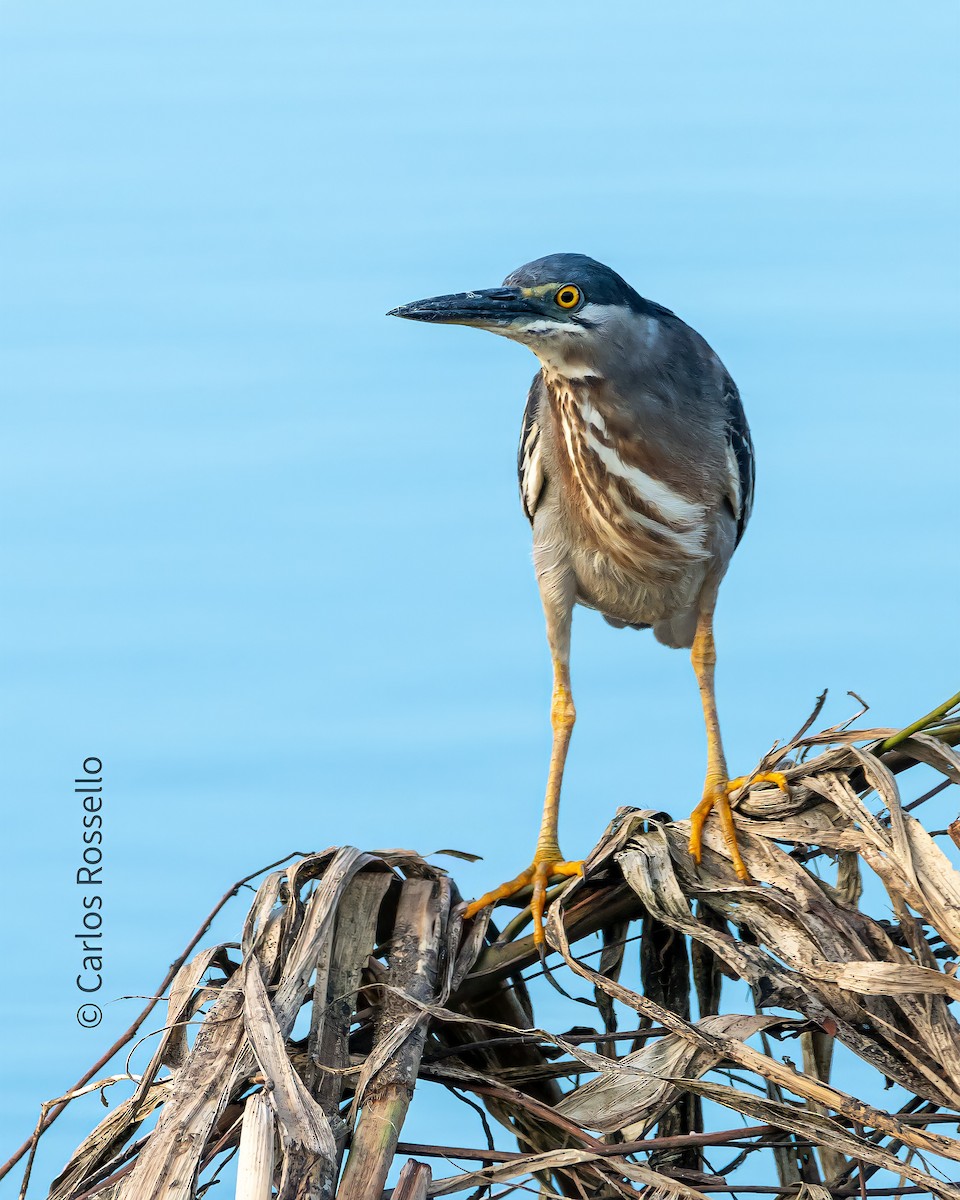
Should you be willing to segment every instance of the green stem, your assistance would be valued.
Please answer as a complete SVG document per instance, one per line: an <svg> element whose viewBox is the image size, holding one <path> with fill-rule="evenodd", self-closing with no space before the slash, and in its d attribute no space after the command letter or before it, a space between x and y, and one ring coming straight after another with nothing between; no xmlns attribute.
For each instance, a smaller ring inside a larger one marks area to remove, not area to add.
<svg viewBox="0 0 960 1200"><path fill-rule="evenodd" d="M952 697L924 716L884 741L879 748L880 752L885 752L893 748L911 736L944 716L952 709L960 704L960 691Z"/></svg>

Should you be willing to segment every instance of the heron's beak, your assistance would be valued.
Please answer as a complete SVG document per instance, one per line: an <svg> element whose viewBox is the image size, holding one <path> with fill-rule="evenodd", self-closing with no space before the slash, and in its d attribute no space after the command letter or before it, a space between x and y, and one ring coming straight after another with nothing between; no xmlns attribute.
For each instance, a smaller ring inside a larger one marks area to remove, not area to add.
<svg viewBox="0 0 960 1200"><path fill-rule="evenodd" d="M540 310L516 287L500 287L491 289L434 297L410 303L391 310L386 314L407 319L427 322L469 325L498 332L520 325L541 315Z"/></svg>

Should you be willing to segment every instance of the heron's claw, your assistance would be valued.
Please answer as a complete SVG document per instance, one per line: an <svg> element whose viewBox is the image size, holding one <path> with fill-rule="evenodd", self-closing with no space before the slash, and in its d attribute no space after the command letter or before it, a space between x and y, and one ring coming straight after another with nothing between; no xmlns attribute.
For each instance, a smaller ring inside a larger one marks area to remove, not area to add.
<svg viewBox="0 0 960 1200"><path fill-rule="evenodd" d="M689 843L689 852L697 864L701 862L702 848L702 830L709 815L716 806L720 817L725 845L730 852L735 871L739 879L746 881L751 878L738 847L734 822L729 796L740 789L761 782L774 783L784 794L789 795L789 788L785 775L781 772L759 772L751 776L741 776L731 780L708 781L701 801L691 816L691 831Z"/></svg>
<svg viewBox="0 0 960 1200"><path fill-rule="evenodd" d="M516 877L468 904L464 916L471 919L484 909L515 896L525 888L532 885L531 912L533 919L533 941L538 948L545 944L543 920L547 887L552 878L570 877L582 874L582 861L568 861L560 859L548 858L533 863Z"/></svg>

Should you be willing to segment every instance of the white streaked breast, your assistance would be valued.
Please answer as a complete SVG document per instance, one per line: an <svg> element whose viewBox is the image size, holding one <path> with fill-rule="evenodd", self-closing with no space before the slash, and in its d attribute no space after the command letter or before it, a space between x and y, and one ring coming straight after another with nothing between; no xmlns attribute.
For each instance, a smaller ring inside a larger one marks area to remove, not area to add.
<svg viewBox="0 0 960 1200"><path fill-rule="evenodd" d="M599 439L607 433L601 414L588 402L582 403L568 392L563 394L560 407L562 432L570 461L579 480L583 494L598 520L622 541L622 537L598 506L592 494L592 484L583 477L575 442L580 441L583 447L595 453L609 473L622 479L643 504L647 505L663 519L656 519L631 507L618 492L614 491L610 498L625 519L639 528L657 533L668 538L686 555L692 558L703 558L706 533L705 507L680 495L663 483L635 467L625 464L615 451ZM583 429L575 428L570 417L571 410L577 410L583 425Z"/></svg>
<svg viewBox="0 0 960 1200"><path fill-rule="evenodd" d="M670 487L634 466L624 463L616 452L593 435L591 431L592 421L585 426L588 444L609 472L623 479L645 504L649 504L662 514L667 524L689 526L700 525L704 519L705 507L701 504L694 502L674 491Z"/></svg>

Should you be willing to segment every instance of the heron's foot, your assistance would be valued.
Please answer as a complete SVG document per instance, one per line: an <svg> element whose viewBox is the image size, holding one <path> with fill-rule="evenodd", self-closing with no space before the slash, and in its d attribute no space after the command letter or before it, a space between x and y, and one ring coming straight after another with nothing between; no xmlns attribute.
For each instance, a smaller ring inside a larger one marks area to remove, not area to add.
<svg viewBox="0 0 960 1200"><path fill-rule="evenodd" d="M533 918L533 943L540 948L545 942L543 919L547 886L555 878L573 877L582 874L583 861L568 861L558 857L549 856L535 861L530 866L513 879L468 904L464 917L471 918L483 910L515 896L526 888L532 885L532 896L530 900L531 913Z"/></svg>
<svg viewBox="0 0 960 1200"><path fill-rule="evenodd" d="M750 875L742 859L737 842L734 820L729 798L734 792L757 783L766 782L775 784L784 794L789 795L789 789L785 774L774 771L739 777L732 780L707 781L702 800L691 816L691 831L689 843L689 852L697 864L701 862L703 828L710 813L716 808L721 820L724 842L731 855L734 868L739 879L750 880Z"/></svg>

